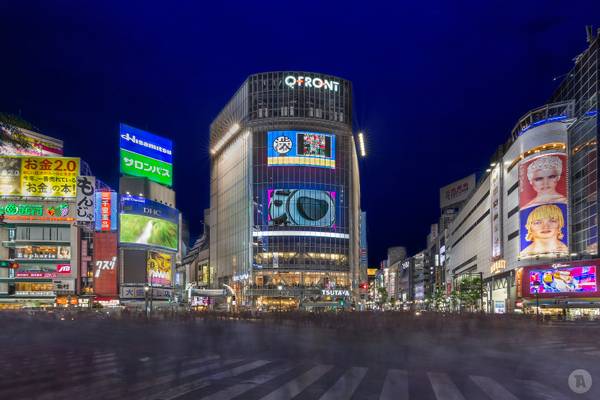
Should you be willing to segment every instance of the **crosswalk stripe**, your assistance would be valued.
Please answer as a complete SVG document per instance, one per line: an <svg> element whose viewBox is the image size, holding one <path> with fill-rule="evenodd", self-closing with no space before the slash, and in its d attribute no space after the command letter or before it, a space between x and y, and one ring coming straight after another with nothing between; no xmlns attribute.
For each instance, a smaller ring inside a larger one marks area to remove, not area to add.
<svg viewBox="0 0 600 400"><path fill-rule="evenodd" d="M122 379L122 374L116 375L121 369L117 368L112 370L102 371L97 372L93 375L105 377L102 379L78 379L78 382L74 382L66 389L56 392L48 392L54 395L52 398L81 398L85 396L85 393L92 392L97 394L104 393L104 398L107 398L109 395L117 393L116 396L119 396L119 390L114 387L123 384ZM138 377L138 379L147 378L145 385L149 386L153 384L153 378L158 374L172 370L172 366L166 367L162 365L157 369L151 370L144 370ZM181 360L186 371L190 366L218 360L221 357L217 355L211 355L206 357ZM131 382L124 383L130 385ZM56 396L58 392L61 396ZM169 363L174 362L171 359Z"/></svg>
<svg viewBox="0 0 600 400"><path fill-rule="evenodd" d="M35 371L30 372L29 376L23 375L13 377L5 383L0 383L0 392L4 392L12 390L20 390L18 386L22 385L35 384L39 386L44 386L51 385L56 382L56 371L62 369L56 366L56 369L51 368L43 373L35 373ZM79 380L84 376L89 376L89 371L84 369L80 370L76 368L90 366L96 368L101 368L102 375L110 372L106 369L116 365L115 360L107 359L107 360L89 365L83 363L71 364L61 367L70 371L72 367L75 372L70 373L65 377L65 381L71 382Z"/></svg>
<svg viewBox="0 0 600 400"><path fill-rule="evenodd" d="M131 385L127 388L130 393L144 390L150 387L160 385L164 385L178 378L177 373L169 373L158 377L152 377L145 381L139 382L135 385ZM216 361L194 368L189 368L182 371L179 375L180 378L184 378L214 369L227 366L241 361L244 359L229 359L231 360L220 361Z"/></svg>
<svg viewBox="0 0 600 400"><path fill-rule="evenodd" d="M471 380L474 381L477 386L493 400L517 400L519 399L497 382L491 378L482 376L470 376Z"/></svg>
<svg viewBox="0 0 600 400"><path fill-rule="evenodd" d="M333 367L330 365L317 365L300 376L288 382L279 388L262 398L261 400L278 400L291 399L297 395L310 385L316 381L322 376L329 371Z"/></svg>
<svg viewBox="0 0 600 400"><path fill-rule="evenodd" d="M433 390L437 400L465 400L461 393L448 376L444 373L434 373L428 372L427 374L431 383Z"/></svg>
<svg viewBox="0 0 600 400"><path fill-rule="evenodd" d="M202 398L201 400L229 400L242 394L277 377L286 373L293 368L289 367L280 368L266 372L260 375L253 377L248 380Z"/></svg>
<svg viewBox="0 0 600 400"><path fill-rule="evenodd" d="M213 374L207 377L205 377L177 386L168 390L157 394L153 396L148 397L149 400L172 400L211 385L212 381L229 377L233 377L243 373L267 364L271 362L266 360L259 360L225 371Z"/></svg>
<svg viewBox="0 0 600 400"><path fill-rule="evenodd" d="M408 400L409 396L408 374L406 370L390 369L387 373L379 400Z"/></svg>
<svg viewBox="0 0 600 400"><path fill-rule="evenodd" d="M540 397L546 400L567 400L570 398L552 388L544 385L536 381L528 380L517 380L526 387L538 397Z"/></svg>
<svg viewBox="0 0 600 400"><path fill-rule="evenodd" d="M366 374L367 372L367 368L359 367L352 367L341 377L338 380L324 395L320 397L320 400L350 399L352 395Z"/></svg>
<svg viewBox="0 0 600 400"><path fill-rule="evenodd" d="M600 351L591 351L587 352L584 352L584 354L592 356L600 356Z"/></svg>
<svg viewBox="0 0 600 400"><path fill-rule="evenodd" d="M572 352L579 351L588 351L597 349L597 347L572 347L570 348L566 348L562 350L565 351Z"/></svg>

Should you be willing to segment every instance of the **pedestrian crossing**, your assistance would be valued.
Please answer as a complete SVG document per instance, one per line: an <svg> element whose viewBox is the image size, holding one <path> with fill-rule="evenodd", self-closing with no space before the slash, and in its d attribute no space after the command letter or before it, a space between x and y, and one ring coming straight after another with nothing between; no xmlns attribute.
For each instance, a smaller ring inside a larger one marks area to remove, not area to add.
<svg viewBox="0 0 600 400"><path fill-rule="evenodd" d="M11 379L9 372L0 367L0 398L49 400L66 398L105 399L182 400L283 400L287 399L354 400L363 398L385 400L469 400L478 399L501 400L558 400L575 398L566 385L558 386L556 382L541 382L531 379L507 379L475 374L471 375L450 371L415 371L399 368L359 365L337 365L306 361L294 363L289 360L255 359L208 354L204 356L127 358L114 352L53 357L48 355L23 361L22 366L35 368L35 374L20 375L16 381ZM67 374L61 377L51 366L56 367L65 361ZM86 368L69 368L82 365Z"/></svg>
<svg viewBox="0 0 600 400"><path fill-rule="evenodd" d="M570 353L574 355L582 355L587 357L600 358L600 343L578 343L577 341L559 340L542 340L544 341L523 343L517 342L508 342L514 346L522 346L524 350L530 351L563 352Z"/></svg>

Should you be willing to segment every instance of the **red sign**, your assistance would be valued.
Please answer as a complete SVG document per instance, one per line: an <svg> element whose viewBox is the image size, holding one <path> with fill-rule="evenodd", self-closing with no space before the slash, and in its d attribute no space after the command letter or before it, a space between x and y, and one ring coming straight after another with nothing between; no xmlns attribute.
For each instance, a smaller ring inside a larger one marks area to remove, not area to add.
<svg viewBox="0 0 600 400"><path fill-rule="evenodd" d="M69 264L58 264L56 269L57 273L64 274L70 274L71 272L71 265Z"/></svg>
<svg viewBox="0 0 600 400"><path fill-rule="evenodd" d="M95 232L94 239L94 252L93 263L94 273L93 278L95 294L99 296L114 297L118 296L117 284L118 250L117 248L118 240L116 232Z"/></svg>

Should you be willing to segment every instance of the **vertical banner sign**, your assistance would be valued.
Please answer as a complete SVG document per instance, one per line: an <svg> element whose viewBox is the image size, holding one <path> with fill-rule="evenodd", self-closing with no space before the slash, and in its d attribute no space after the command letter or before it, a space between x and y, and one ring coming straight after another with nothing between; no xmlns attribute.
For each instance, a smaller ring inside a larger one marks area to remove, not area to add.
<svg viewBox="0 0 600 400"><path fill-rule="evenodd" d="M94 291L96 295L105 296L118 296L117 283L117 252L118 238L116 232L96 232L94 235L94 256L93 260L94 270Z"/></svg>
<svg viewBox="0 0 600 400"><path fill-rule="evenodd" d="M501 184L502 180L502 171L501 162L499 162L492 170L490 178L491 204L491 222L492 236L491 234L492 242L492 262L502 257L502 216L501 212L502 208Z"/></svg>
<svg viewBox="0 0 600 400"><path fill-rule="evenodd" d="M520 248L520 259L539 256L554 257L566 256L569 252L568 229L567 157L565 153L547 153L528 158L520 162L519 167Z"/></svg>
<svg viewBox="0 0 600 400"><path fill-rule="evenodd" d="M117 227L117 196L116 192L96 192L95 223L95 230L107 232L112 231L116 231Z"/></svg>
<svg viewBox="0 0 600 400"><path fill-rule="evenodd" d="M95 218L95 177L91 176L79 176L77 179L77 204L76 217L78 222L93 222Z"/></svg>

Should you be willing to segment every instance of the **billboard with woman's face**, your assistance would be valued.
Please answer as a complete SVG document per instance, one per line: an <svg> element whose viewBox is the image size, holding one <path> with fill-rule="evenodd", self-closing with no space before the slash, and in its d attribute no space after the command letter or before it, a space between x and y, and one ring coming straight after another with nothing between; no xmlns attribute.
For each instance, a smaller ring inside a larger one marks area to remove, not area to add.
<svg viewBox="0 0 600 400"><path fill-rule="evenodd" d="M548 153L523 161L519 166L520 245L520 257L524 258L540 256L555 257L567 255L569 251L568 247L567 178L567 159L564 153Z"/></svg>
<svg viewBox="0 0 600 400"><path fill-rule="evenodd" d="M522 162L519 166L519 205L521 209L545 204L558 203L563 204L567 204L567 158L565 154L559 153L551 153L542 155Z"/></svg>

